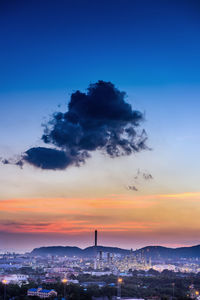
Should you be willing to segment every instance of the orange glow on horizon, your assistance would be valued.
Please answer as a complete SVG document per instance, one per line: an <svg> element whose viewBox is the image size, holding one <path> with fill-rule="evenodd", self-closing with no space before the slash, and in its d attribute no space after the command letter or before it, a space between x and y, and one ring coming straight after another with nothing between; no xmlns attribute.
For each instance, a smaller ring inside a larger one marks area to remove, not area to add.
<svg viewBox="0 0 200 300"><path fill-rule="evenodd" d="M0 212L1 216L0 227L0 231L4 232L21 233L56 233L73 235L74 234L81 234L91 232L91 228L96 228L108 233L117 233L127 235L142 233L148 235L149 233L162 235L165 234L180 234L183 232L195 232L200 230L200 225L198 221L200 210L196 205L200 199L200 192L196 193L165 194L147 195L110 195L106 197L90 199L84 198L47 198L25 199L9 199L0 201Z"/></svg>

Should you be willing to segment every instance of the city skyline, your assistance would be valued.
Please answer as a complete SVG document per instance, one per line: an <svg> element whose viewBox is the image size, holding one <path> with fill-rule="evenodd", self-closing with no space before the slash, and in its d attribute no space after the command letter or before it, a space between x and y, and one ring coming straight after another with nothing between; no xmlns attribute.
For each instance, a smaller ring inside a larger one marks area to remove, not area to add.
<svg viewBox="0 0 200 300"><path fill-rule="evenodd" d="M42 170L26 163L23 167L2 163L0 167L0 238L3 242L0 246L0 251L13 250L21 252L29 251L35 247L53 245L72 245L84 248L93 243L93 230L98 229L101 245L129 248L138 248L149 245L160 245L174 247L200 244L199 234L200 226L199 218L200 208L199 170L200 166L199 157L200 145L199 141L200 75L199 5L198 1L130 1L84 1L59 1L58 5L52 0L46 6L43 2L11 1L2 1L0 13L0 35L4 43L0 50L1 69L0 80L0 96L1 100L0 121L1 130L0 151L1 160L17 159L30 148L46 146L41 139L44 129L42 125L47 123L55 112L66 112L72 94L79 90L84 94L90 84L94 84L101 80L112 83L120 91L126 92L125 102L131 105L132 111L139 111L145 116L138 129L145 129L148 137L147 144L149 148L140 152L113 158L98 150L90 152L91 156L79 167L72 165L62 170Z"/></svg>

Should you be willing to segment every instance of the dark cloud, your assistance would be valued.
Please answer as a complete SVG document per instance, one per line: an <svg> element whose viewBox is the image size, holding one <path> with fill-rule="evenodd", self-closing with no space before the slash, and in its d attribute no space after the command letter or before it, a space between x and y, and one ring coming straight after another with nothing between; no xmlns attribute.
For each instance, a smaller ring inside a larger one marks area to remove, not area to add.
<svg viewBox="0 0 200 300"><path fill-rule="evenodd" d="M149 180L153 179L153 176L149 173L143 173L143 177L145 180Z"/></svg>
<svg viewBox="0 0 200 300"><path fill-rule="evenodd" d="M141 179L141 178L145 180L149 180L153 179L153 177L150 173L146 171L142 171L139 169L138 168L136 175L134 176L134 180L136 180Z"/></svg>
<svg viewBox="0 0 200 300"><path fill-rule="evenodd" d="M21 168L23 168L24 163L22 159L19 160L14 164L20 167Z"/></svg>
<svg viewBox="0 0 200 300"><path fill-rule="evenodd" d="M22 159L21 158L19 159L11 158L13 159L0 159L1 163L5 165L16 165L20 167L21 168L23 167L24 163Z"/></svg>
<svg viewBox="0 0 200 300"><path fill-rule="evenodd" d="M133 191L137 191L139 190L135 187L137 186L131 185L130 185L126 187L128 188L126 189Z"/></svg>
<svg viewBox="0 0 200 300"><path fill-rule="evenodd" d="M10 164L10 161L7 159L2 159L1 162L5 165Z"/></svg>
<svg viewBox="0 0 200 300"><path fill-rule="evenodd" d="M138 191L138 188L136 187L139 183L141 179L144 180L149 181L147 180L152 180L153 178L153 177L149 172L140 170L141 169L138 169L136 174L133 178L133 184L129 185L125 188L129 189L127 190Z"/></svg>
<svg viewBox="0 0 200 300"><path fill-rule="evenodd" d="M64 151L49 148L41 147L35 147L37 148L32 148L27 151L23 157L23 160L28 163L42 169L55 169L53 170L60 169L64 169L70 165L71 164L71 160Z"/></svg>
<svg viewBox="0 0 200 300"><path fill-rule="evenodd" d="M139 111L133 110L130 104L126 103L126 93L119 90L110 82L99 81L89 86L86 93L78 91L72 93L67 112L59 112L55 113L49 122L45 126L44 133L42 137L43 142L49 147L37 147L29 149L18 162L22 167L23 162L26 162L37 167L44 169L65 169L70 165L74 165L78 166L83 163L89 157L92 151L100 150L111 157L116 157L124 155L129 155L147 148L146 144L147 136L144 130L139 133L138 127L143 119L143 114Z"/></svg>

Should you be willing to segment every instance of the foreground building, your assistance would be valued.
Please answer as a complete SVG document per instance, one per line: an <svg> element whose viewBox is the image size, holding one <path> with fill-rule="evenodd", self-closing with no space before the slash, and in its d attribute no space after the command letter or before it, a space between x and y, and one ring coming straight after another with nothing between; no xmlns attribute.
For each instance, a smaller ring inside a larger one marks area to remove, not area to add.
<svg viewBox="0 0 200 300"><path fill-rule="evenodd" d="M57 296L57 292L56 291L52 289L52 290L43 289L40 287L38 288L32 288L27 291L27 296L36 296L41 298L42 299L48 298L52 297Z"/></svg>
<svg viewBox="0 0 200 300"><path fill-rule="evenodd" d="M28 275L18 274L7 274L9 275L5 275L1 276L0 274L0 281L5 280L7 283L8 285L9 283L18 284L20 287L23 284L28 284L28 280L29 276Z"/></svg>

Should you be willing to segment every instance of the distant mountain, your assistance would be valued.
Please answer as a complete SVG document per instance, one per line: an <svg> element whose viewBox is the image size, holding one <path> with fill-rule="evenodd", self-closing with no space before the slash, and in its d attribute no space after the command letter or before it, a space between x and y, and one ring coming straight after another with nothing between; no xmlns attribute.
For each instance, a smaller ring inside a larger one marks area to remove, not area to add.
<svg viewBox="0 0 200 300"><path fill-rule="evenodd" d="M67 256L82 256L82 252L83 250L77 247L66 246L51 246L47 247L43 247L32 249L34 250L30 253L33 255L38 256L36 255L43 256L50 255Z"/></svg>
<svg viewBox="0 0 200 300"><path fill-rule="evenodd" d="M116 247L97 246L97 251L108 252L118 254L124 255L128 255L130 254L130 250L118 248ZM83 250L84 256L90 256L94 255L95 247L93 246L86 248Z"/></svg>
<svg viewBox="0 0 200 300"><path fill-rule="evenodd" d="M115 247L98 246L96 251L101 251L124 255L130 255L130 253L139 257L143 256L147 258L147 259L151 258L153 260L164 260L182 258L200 258L200 245L196 245L198 246L174 248L170 248L159 246L148 246L135 251L132 251ZM93 246L83 249L78 247L62 246L53 246L49 247L42 247L33 249L30 255L39 256L53 255L66 256L74 256L87 257L94 256L95 251L95 247Z"/></svg>
<svg viewBox="0 0 200 300"><path fill-rule="evenodd" d="M63 246L52 246L48 247L42 247L33 249L33 252L32 250L31 255L37 256L37 255L41 256L50 255L69 256L78 256L85 257L94 256L95 252L95 247L93 246L83 249L77 247ZM115 247L111 247L97 246L97 251L100 251L113 253L117 254L126 255L130 254L130 250L127 250Z"/></svg>
<svg viewBox="0 0 200 300"><path fill-rule="evenodd" d="M137 255L142 255L146 257L146 258L150 258L150 257L155 260L160 259L168 259L187 258L200 258L200 245L196 245L198 246L185 247L175 248L170 248L159 246L151 246L145 247L135 251L133 252Z"/></svg>

